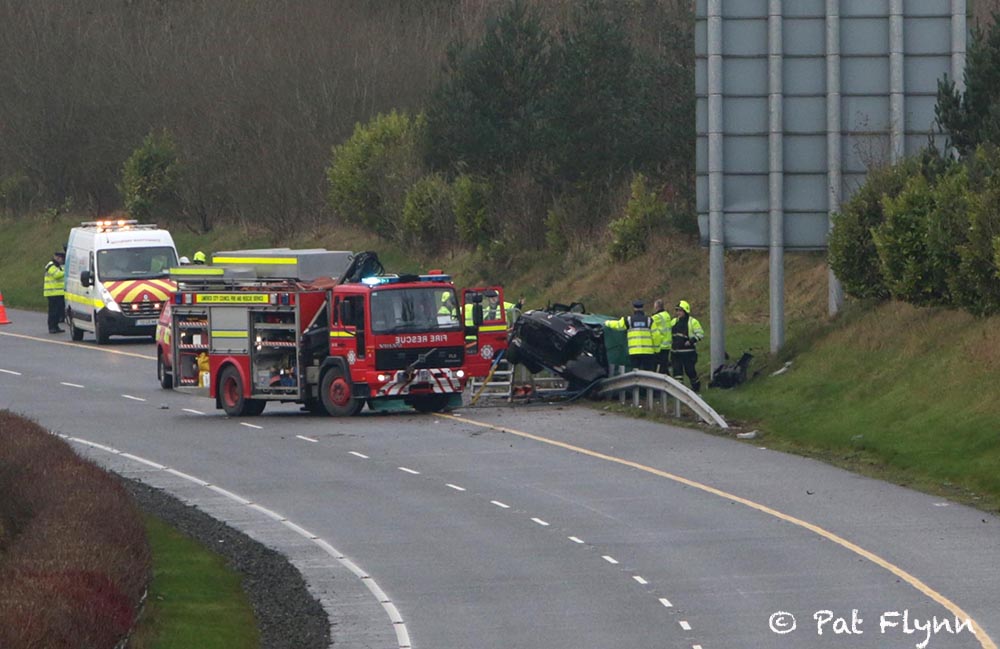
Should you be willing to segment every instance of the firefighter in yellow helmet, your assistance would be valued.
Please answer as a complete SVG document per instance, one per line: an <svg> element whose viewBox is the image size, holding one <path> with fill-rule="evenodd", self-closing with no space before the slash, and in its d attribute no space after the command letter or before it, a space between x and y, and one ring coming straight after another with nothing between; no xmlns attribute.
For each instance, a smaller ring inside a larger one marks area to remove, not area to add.
<svg viewBox="0 0 1000 649"><path fill-rule="evenodd" d="M633 303L633 314L616 321L605 322L605 326L614 330L625 330L630 364L633 369L650 371L654 370L655 356L656 351L654 347L652 331L652 319L643 312L644 302L636 299Z"/></svg>
<svg viewBox="0 0 1000 649"><path fill-rule="evenodd" d="M196 251L192 257L193 264L202 265L207 264L207 258L205 252L198 250L200 251Z"/></svg>
<svg viewBox="0 0 1000 649"><path fill-rule="evenodd" d="M685 372L691 383L692 390L698 393L701 384L696 370L697 354L695 346L704 338L704 331L699 321L690 315L691 309L690 305L687 301L681 300L674 309L675 316L671 322L671 349L673 377L682 383Z"/></svg>

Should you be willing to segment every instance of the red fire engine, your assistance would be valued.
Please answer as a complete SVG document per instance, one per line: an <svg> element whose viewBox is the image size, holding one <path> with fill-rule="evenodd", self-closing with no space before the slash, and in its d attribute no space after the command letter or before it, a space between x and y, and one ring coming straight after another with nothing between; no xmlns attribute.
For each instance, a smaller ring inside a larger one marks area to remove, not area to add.
<svg viewBox="0 0 1000 649"><path fill-rule="evenodd" d="M216 406L231 416L260 415L268 401L301 403L310 411L337 416L355 415L366 404L373 409L404 403L423 413L459 405L469 375L485 376L493 356L505 346L506 324L502 343L497 343L496 323L483 323L482 296L470 294L472 323L466 324L462 303L449 276L438 272L422 275L386 275L375 254L314 250L273 249L216 253L211 266L186 266L170 270L179 289L160 319L157 336L158 374L163 387L216 398Z"/></svg>

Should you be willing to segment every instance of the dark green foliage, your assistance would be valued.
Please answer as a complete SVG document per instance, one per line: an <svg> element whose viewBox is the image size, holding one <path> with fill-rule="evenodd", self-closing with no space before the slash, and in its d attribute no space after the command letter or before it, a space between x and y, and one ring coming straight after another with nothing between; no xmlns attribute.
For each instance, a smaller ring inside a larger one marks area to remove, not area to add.
<svg viewBox="0 0 1000 649"><path fill-rule="evenodd" d="M143 221L170 215L176 212L179 206L178 195L181 167L173 137L166 129L147 135L140 146L134 150L124 164L119 189L127 212L136 219Z"/></svg>
<svg viewBox="0 0 1000 649"><path fill-rule="evenodd" d="M997 172L1000 167L1000 152L994 147L981 147L975 154L970 170L971 184L974 190L969 202L968 233L965 243L958 248L960 259L958 273L952 287L956 305L980 316L1000 313L1000 280L997 263L995 241L1000 235L1000 176Z"/></svg>
<svg viewBox="0 0 1000 649"><path fill-rule="evenodd" d="M399 232L399 220L402 214L405 197L410 188L423 174L421 146L425 124L422 115L412 119L407 114L394 111L387 115L379 114L366 125L357 124L350 140L333 148L332 160L327 170L329 206L342 222L366 227L385 238L394 238Z"/></svg>
<svg viewBox="0 0 1000 649"><path fill-rule="evenodd" d="M957 236L961 236L961 224L965 217L966 189L968 184L962 182L967 176L960 170L951 176L942 178L933 186L923 174L912 175L898 196L883 197L884 222L872 233L881 264L881 270L886 286L893 297L918 305L945 305L950 303L948 280L957 268Z"/></svg>
<svg viewBox="0 0 1000 649"><path fill-rule="evenodd" d="M652 233L667 221L668 206L660 200L656 192L650 190L646 176L639 174L633 180L631 186L631 195L626 207L625 213L621 218L611 221L608 228L613 238L609 247L609 253L614 260L625 261L635 257L645 252Z"/></svg>
<svg viewBox="0 0 1000 649"><path fill-rule="evenodd" d="M834 217L828 245L828 256L831 269L842 283L846 293L852 297L886 299L890 294L881 270L881 265L872 232L884 222L883 196L897 196L902 190L911 174L918 173L919 165L915 159L908 159L896 166L871 170L864 185L843 206L841 213Z"/></svg>
<svg viewBox="0 0 1000 649"><path fill-rule="evenodd" d="M540 133L545 121L545 95L551 84L550 35L542 26L538 13L520 0L514 0L504 11L489 21L481 40L473 45L458 40L449 48L445 70L445 80L435 91L428 108L429 157L436 167L449 167L461 161L471 172L487 174L518 168L528 163L543 145Z"/></svg>
<svg viewBox="0 0 1000 649"><path fill-rule="evenodd" d="M937 125L948 135L949 143L963 156L970 155L980 143L1000 144L1000 27L997 22L1000 15L994 14L989 27L985 30L979 26L974 29L968 46L964 76L965 91L961 93L947 76L938 82L938 94L935 112Z"/></svg>
<svg viewBox="0 0 1000 649"><path fill-rule="evenodd" d="M407 192L404 201L402 215L402 232L404 241L420 245L427 251L440 251L446 243L452 240L451 234L455 231L456 221L452 188L442 174L436 173L421 178L414 183Z"/></svg>
<svg viewBox="0 0 1000 649"><path fill-rule="evenodd" d="M457 232L461 242L475 248L481 248L488 245L493 236L495 229L489 218L489 210L491 189L489 183L477 179L467 174L462 174L455 179L452 184L452 195L454 203L454 210Z"/></svg>
<svg viewBox="0 0 1000 649"><path fill-rule="evenodd" d="M18 215L27 209L30 204L32 193L31 182L27 175L22 172L0 177L0 214L7 213Z"/></svg>

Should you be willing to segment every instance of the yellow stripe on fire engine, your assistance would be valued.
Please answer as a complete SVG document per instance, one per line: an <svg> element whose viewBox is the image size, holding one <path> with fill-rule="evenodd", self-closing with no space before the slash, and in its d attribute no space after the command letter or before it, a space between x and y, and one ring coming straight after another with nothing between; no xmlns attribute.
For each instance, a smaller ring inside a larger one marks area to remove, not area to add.
<svg viewBox="0 0 1000 649"><path fill-rule="evenodd" d="M283 265L293 265L298 263L298 259L294 257L285 258L277 257L213 257L213 264L260 264Z"/></svg>
<svg viewBox="0 0 1000 649"><path fill-rule="evenodd" d="M245 338L249 336L249 331L225 330L210 330L210 336L216 338Z"/></svg>
<svg viewBox="0 0 1000 649"><path fill-rule="evenodd" d="M347 331L330 331L330 337L355 337L355 334Z"/></svg>
<svg viewBox="0 0 1000 649"><path fill-rule="evenodd" d="M244 304L248 303L261 304L266 304L270 303L270 294L241 293L235 293L233 294L194 294L194 302L198 304Z"/></svg>
<svg viewBox="0 0 1000 649"><path fill-rule="evenodd" d="M221 268L196 267L191 268L187 267L173 267L169 269L169 274L172 276L216 276L224 275L225 270Z"/></svg>
<svg viewBox="0 0 1000 649"><path fill-rule="evenodd" d="M480 332L505 331L507 330L506 325L491 325L487 326L480 326L479 329Z"/></svg>

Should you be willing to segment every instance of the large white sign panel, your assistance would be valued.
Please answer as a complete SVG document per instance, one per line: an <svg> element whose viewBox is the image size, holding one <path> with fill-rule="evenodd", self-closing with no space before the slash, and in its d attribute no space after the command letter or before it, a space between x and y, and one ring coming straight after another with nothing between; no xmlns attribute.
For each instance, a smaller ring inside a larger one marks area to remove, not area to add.
<svg viewBox="0 0 1000 649"><path fill-rule="evenodd" d="M932 134L937 81L946 75L960 80L965 48L965 2L952 0L698 0L696 7L697 201L702 242L708 244L710 215L713 211L722 218L725 248L766 248L774 245L773 219L781 218L779 239L785 249L825 249L829 215L862 184L867 168L919 152Z"/></svg>

